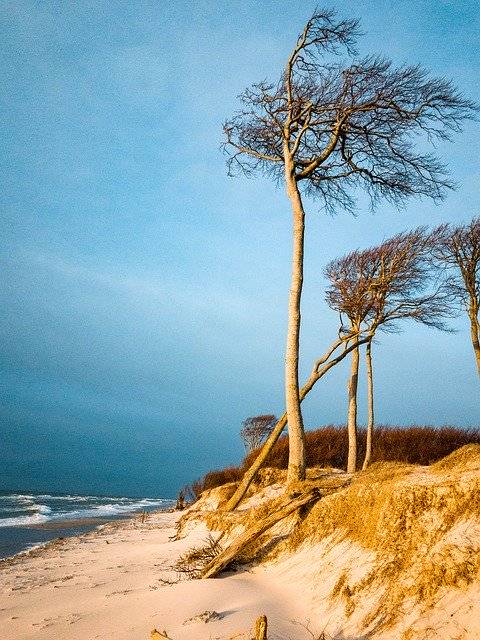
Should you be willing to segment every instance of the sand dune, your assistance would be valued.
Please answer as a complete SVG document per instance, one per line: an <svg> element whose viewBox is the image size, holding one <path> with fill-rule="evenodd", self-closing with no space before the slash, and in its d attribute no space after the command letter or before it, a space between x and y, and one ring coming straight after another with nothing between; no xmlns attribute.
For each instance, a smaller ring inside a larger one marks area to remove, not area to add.
<svg viewBox="0 0 480 640"><path fill-rule="evenodd" d="M312 640L325 631L326 640L477 640L480 636L478 605L480 601L480 445L468 445L428 468L384 462L345 482L346 475L323 471L307 481L308 486L317 483L330 491L300 520L294 515L281 522L251 545L243 559L256 558L256 563L208 580L185 580L171 584L179 576L172 566L178 557L206 540L209 533L223 534L222 545L271 511L284 497L282 484L259 488L239 510L226 518L215 509L228 486L210 491L182 519L182 527L177 529L180 513L153 513L143 523L141 517L109 524L82 536L60 540L0 564L0 625L3 640L149 640L151 629L167 630L172 640L249 640L254 619L265 612L269 620L269 640Z"/></svg>

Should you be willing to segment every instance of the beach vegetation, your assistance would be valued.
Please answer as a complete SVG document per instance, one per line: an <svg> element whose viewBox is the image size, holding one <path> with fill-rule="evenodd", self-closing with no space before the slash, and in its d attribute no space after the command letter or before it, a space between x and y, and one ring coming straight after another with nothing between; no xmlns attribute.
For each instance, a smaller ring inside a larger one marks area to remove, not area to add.
<svg viewBox="0 0 480 640"><path fill-rule="evenodd" d="M440 460L460 448L468 444L480 444L480 428L469 428L420 426L399 427L381 424L376 426L375 440L371 452L371 462L395 462L419 465L428 465ZM328 425L306 432L306 452L307 472L318 468L345 469L348 455L348 432L346 426ZM218 487L218 505L228 501L245 472L259 456L259 450L252 450L238 467L229 467L209 472L190 486L192 499L197 499L205 492ZM288 434L280 438L272 448L263 463L258 475L253 484L256 489L287 479L285 475L279 475L277 471L285 471L288 466ZM366 428L359 428L357 442L359 459L364 459L366 453L367 433Z"/></svg>
<svg viewBox="0 0 480 640"><path fill-rule="evenodd" d="M344 621L355 620L352 624L368 633L378 633L406 621L401 638L420 637L408 621L409 612L416 611L413 620L423 617L428 623L428 612L440 606L444 596L453 592L466 594L475 585L480 569L480 548L478 544L478 524L480 517L480 443L465 445L430 465L420 465L397 461L374 462L364 471L353 476L331 470L310 470L310 477L298 483L286 494L253 492L247 507L228 515L231 523L222 530L223 518L210 519L211 513L192 511L189 517L206 523L222 536L223 551L205 567L202 577L210 577L235 563L285 563L283 571L292 571L310 584L312 589L320 588L331 609L341 612Z"/></svg>
<svg viewBox="0 0 480 640"><path fill-rule="evenodd" d="M181 578L192 579L200 578L206 566L220 554L222 550L218 537L209 534L202 545L193 547L189 549L176 560L173 568Z"/></svg>
<svg viewBox="0 0 480 640"><path fill-rule="evenodd" d="M364 250L357 250L330 262L325 269L328 286L326 293L326 300L329 306L339 314L340 333L368 333L370 338L366 345L366 356L368 403L368 418L366 450L363 465L364 469L368 466L371 456L374 416L372 342L379 331L388 332L398 331L402 321L409 320L447 331L446 321L452 313L450 288L443 279L437 278L432 267L431 248L441 234L437 231L430 232L420 227L411 231L400 233L378 245ZM358 346L351 353L351 369L348 384L348 409L347 413L348 447L347 472L352 473L357 469L357 396L360 354Z"/></svg>
<svg viewBox="0 0 480 640"><path fill-rule="evenodd" d="M242 428L240 434L245 447L246 453L258 448L272 432L277 422L276 416L270 414L254 416L245 419L242 424Z"/></svg>
<svg viewBox="0 0 480 640"><path fill-rule="evenodd" d="M327 303L339 316L337 338L322 357L316 361L309 377L300 390L301 402L324 375L351 353L352 361L348 390L347 428L349 433L348 446L347 472L352 473L357 469L357 395L359 364L359 349L362 344L366 344L366 352L368 400L368 420L366 449L363 460L363 468L368 467L371 457L374 417L372 342L379 331L388 332L398 331L400 321L410 320L448 332L446 321L452 314L452 293L448 280L438 278L433 269L432 248L444 231L435 230L429 233L426 228L418 228L411 231L400 233L378 245L364 250L357 250L330 262L324 270L329 285L326 292ZM229 511L237 507L284 429L288 419L286 411L271 431L257 457L246 471L234 493L225 506L225 510Z"/></svg>

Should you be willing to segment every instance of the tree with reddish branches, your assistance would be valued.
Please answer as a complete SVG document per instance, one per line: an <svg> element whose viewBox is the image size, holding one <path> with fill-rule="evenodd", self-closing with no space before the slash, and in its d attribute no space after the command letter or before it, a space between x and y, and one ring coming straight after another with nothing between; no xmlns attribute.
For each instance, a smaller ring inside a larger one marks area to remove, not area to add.
<svg viewBox="0 0 480 640"><path fill-rule="evenodd" d="M338 337L314 364L310 374L300 390L301 403L320 379L349 355L355 356L361 346L365 344L367 348L367 366L370 370L369 397L369 416L367 432L367 448L363 467L368 467L371 455L374 420L373 405L373 376L371 356L371 344L378 330L389 331L398 330L398 322L404 319L410 319L439 329L448 330L444 319L451 314L451 294L443 279L436 283L433 273L431 259L431 248L436 242L437 230L430 234L423 227L409 232L398 234L380 245L363 251L358 250L331 262L326 268L326 275L331 284L326 294L328 305L339 313ZM287 424L288 414L284 413L274 427L255 460L246 472L235 491L224 507L227 512L236 508L246 493L257 472L264 463ZM356 388L355 384L355 412L350 411L350 471L356 464ZM354 368L352 376L358 376L358 369Z"/></svg>
<svg viewBox="0 0 480 640"><path fill-rule="evenodd" d="M444 320L452 314L451 293L444 280L436 280L432 269L431 250L443 232L438 230L431 233L421 227L412 231L398 234L376 247L361 251L355 251L328 264L324 272L330 284L326 296L327 304L339 313L341 327L346 323L345 332L369 332L371 339L367 342L366 353L368 406L367 445L363 468L367 468L371 456L374 421L373 376L371 348L373 339L378 330L397 331L399 321L408 319L443 330L449 330ZM357 468L357 397L359 362L359 347L352 351L351 370L348 385L348 403L347 422L349 447L348 454L347 471L352 474Z"/></svg>
<svg viewBox="0 0 480 640"><path fill-rule="evenodd" d="M276 417L272 414L249 417L245 419L242 424L242 428L240 434L245 446L245 450L247 454L261 445L271 433L277 421Z"/></svg>
<svg viewBox="0 0 480 640"><path fill-rule="evenodd" d="M454 227L445 224L437 229L436 240L433 246L434 250L434 258L436 262L447 269L448 281L452 294L465 310L469 319L471 340L479 376L480 376L480 322L479 318L480 308L480 217L476 217L469 223L462 226Z"/></svg>

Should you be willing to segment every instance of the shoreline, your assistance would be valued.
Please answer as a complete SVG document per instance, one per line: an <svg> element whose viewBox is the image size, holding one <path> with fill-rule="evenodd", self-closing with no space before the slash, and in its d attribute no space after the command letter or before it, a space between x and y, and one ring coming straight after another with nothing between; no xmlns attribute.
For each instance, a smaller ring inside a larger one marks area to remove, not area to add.
<svg viewBox="0 0 480 640"><path fill-rule="evenodd" d="M127 521L131 519L146 517L151 513L167 511L172 507L166 507L145 512L139 511L132 511L131 513L112 516L105 515L92 517L53 519L49 521L16 526L0 527L0 562L3 562L20 554L24 555L38 548L43 547L57 540L81 536L111 523ZM10 552L10 546L13 550L17 546L17 550Z"/></svg>
<svg viewBox="0 0 480 640"><path fill-rule="evenodd" d="M68 520L69 519L55 521L53 520L49 522L40 523L29 525L29 529L44 530L54 530L67 528L71 527L72 528L86 526L98 526L111 520L107 517L96 517L94 518L80 518ZM128 519L119 517L118 519Z"/></svg>
<svg viewBox="0 0 480 640"><path fill-rule="evenodd" d="M101 516L94 518L83 518L69 519L47 522L43 522L22 527L5 527L5 529L20 529L23 531L43 531L47 532L54 531L62 531L65 535L60 535L49 539L32 543L28 548L22 550L7 556L0 557L0 568L8 561L20 556L28 556L41 549L51 546L56 546L57 542L74 538L80 538L96 531L101 530L105 526L118 524L144 517L143 512L136 511L127 515L120 515L116 517ZM147 512L146 518L153 513L164 513L173 510L169 508L167 509L158 509Z"/></svg>
<svg viewBox="0 0 480 640"><path fill-rule="evenodd" d="M176 568L177 561L194 562L211 538L227 534L222 545L238 535L237 525L247 529L271 511L281 511L283 485L275 484L257 490L228 521L218 519L223 489L207 492L191 511L160 511L109 522L76 537L53 539L49 544L6 560L1 566L0 577L2 640L149 640L152 629L166 630L166 636L172 640L252 640L252 625L262 614L267 616L271 640L310 640L314 637L387 640L420 639L435 632L432 638L472 640L480 634L477 610L480 588L477 574L480 524L478 520L479 461L480 448L476 444L430 467L401 466L389 462L372 469L329 494L330 479L322 475L318 481L327 492L299 522L295 517L275 525L267 537L259 537L246 555L214 578L195 580ZM391 562L399 553L405 562ZM179 528L179 519L188 514Z"/></svg>
<svg viewBox="0 0 480 640"><path fill-rule="evenodd" d="M148 640L153 628L166 629L173 640L205 640L237 636L238 640L249 638L252 624L258 616L265 613L281 637L304 638L290 620L306 621L307 617L300 605L301 595L287 592L261 570L244 568L241 572L224 574L220 579L182 581L172 584L177 575L172 566L177 558L193 546L203 544L209 531L202 525L195 527L186 538L175 540L176 524L183 511L153 511L143 523L138 515L122 520L111 521L79 536L53 540L38 548L4 559L0 564L0 591L3 600L0 610L0 623L4 640ZM194 619L206 611L214 611L219 615L207 623Z"/></svg>

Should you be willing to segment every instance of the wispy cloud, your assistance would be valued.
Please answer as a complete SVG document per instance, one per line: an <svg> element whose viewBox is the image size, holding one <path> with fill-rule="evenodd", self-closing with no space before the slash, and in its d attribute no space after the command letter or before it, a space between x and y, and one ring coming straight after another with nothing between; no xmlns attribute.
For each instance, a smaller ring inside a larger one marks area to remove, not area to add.
<svg viewBox="0 0 480 640"><path fill-rule="evenodd" d="M37 270L41 269L68 280L72 283L72 287L79 286L90 288L92 291L101 290L107 295L126 296L130 302L142 305L150 310L156 306L164 312L189 317L193 314L209 316L213 314L219 319L233 319L238 322L251 316L255 302L239 293L206 281L196 281L175 279L159 272L142 272L120 264L114 266L100 265L93 265L83 256L79 256L75 259L50 252L21 249L12 254L10 259L19 264L23 264Z"/></svg>

